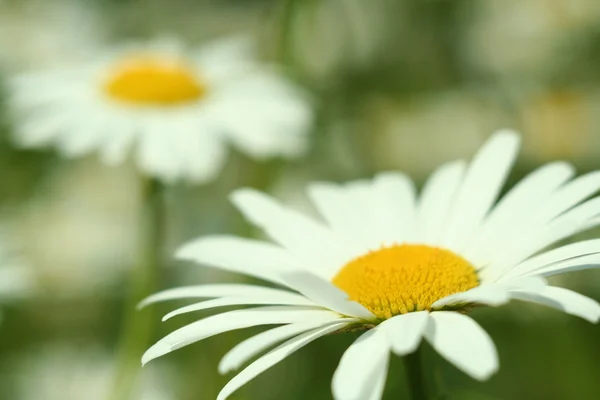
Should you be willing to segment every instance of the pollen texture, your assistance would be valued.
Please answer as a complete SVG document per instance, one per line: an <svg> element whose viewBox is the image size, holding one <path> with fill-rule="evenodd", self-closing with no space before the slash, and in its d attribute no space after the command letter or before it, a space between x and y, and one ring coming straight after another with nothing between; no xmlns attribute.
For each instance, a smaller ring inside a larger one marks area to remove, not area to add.
<svg viewBox="0 0 600 400"><path fill-rule="evenodd" d="M448 250L422 245L411 245L406 244L386 247L359 257L346 264L334 278L333 283L348 294L351 299L360 303L381 319L386 319L399 314L430 309L434 302L446 296L476 287L479 283L477 274L474 268L468 261Z"/></svg>
<svg viewBox="0 0 600 400"><path fill-rule="evenodd" d="M155 57L144 56L127 59L115 65L105 84L104 90L112 98L119 101L135 105L148 106L172 106L195 101L203 97L206 93L207 87L196 75L192 69L180 60L167 60Z"/></svg>

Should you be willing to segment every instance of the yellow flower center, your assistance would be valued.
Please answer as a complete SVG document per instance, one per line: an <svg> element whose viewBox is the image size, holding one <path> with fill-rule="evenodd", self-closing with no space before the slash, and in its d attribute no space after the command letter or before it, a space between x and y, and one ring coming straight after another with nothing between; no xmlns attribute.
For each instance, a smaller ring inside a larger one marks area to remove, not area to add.
<svg viewBox="0 0 600 400"><path fill-rule="evenodd" d="M448 250L422 245L412 245L404 244L386 247L359 257L346 264L332 280L335 285L346 292L352 300L359 302L379 318L386 319L398 314L402 314L414 311L429 310L434 302L446 296L476 287L479 283L475 269L468 261Z"/></svg>
<svg viewBox="0 0 600 400"><path fill-rule="evenodd" d="M105 92L114 99L127 103L146 106L173 106L195 101L201 98L206 94L207 86L184 61L176 59L165 59L149 56L139 56L126 59L115 66L104 87Z"/></svg>

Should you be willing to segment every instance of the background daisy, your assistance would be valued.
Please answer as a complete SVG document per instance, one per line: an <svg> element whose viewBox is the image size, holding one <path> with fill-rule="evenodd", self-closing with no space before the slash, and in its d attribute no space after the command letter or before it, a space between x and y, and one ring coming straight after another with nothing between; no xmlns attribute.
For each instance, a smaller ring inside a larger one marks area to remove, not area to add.
<svg viewBox="0 0 600 400"><path fill-rule="evenodd" d="M228 143L254 158L297 157L306 151L308 131L312 120L312 112L306 95L272 67L259 64L247 39L239 38L214 42L196 50L188 49L174 39L162 39L146 44L131 44L120 46L90 62L50 71L41 70L14 78L11 85L11 101L17 125L14 139L20 147L56 146L66 157L75 157L95 152L108 164L122 163L131 155L142 172L168 182L183 180L200 183L214 179L225 163Z"/></svg>
<svg viewBox="0 0 600 400"><path fill-rule="evenodd" d="M596 323L600 318L600 303L570 290L548 285L544 277L600 266L598 239L577 242L544 252L548 246L600 224L599 197L589 198L600 189L599 171L571 180L575 170L565 162L547 164L528 175L494 205L514 161L520 137L509 131L494 134L468 165L462 160L445 164L434 172L417 198L412 180L402 173L381 173L373 181L357 181L342 185L315 182L307 191L324 224L279 204L275 199L250 189L237 190L231 199L245 217L272 238L275 244L232 236L208 236L182 247L177 256L217 268L244 273L287 288L277 289L254 285L215 284L176 288L152 296L142 304L184 298L215 298L171 311L164 319L190 312L228 306L262 305L256 308L227 312L194 322L166 336L144 353L143 363L195 342L227 331L263 325L283 325L241 342L223 357L219 369L224 373L255 359L223 388L217 399L223 400L254 377L316 339L332 333L354 330L367 330L346 350L333 377L333 393L335 400L381 399L386 380L390 351L402 357L416 351L423 339L450 362L477 380L486 380L499 369L498 355L492 340L474 320L464 314L481 305L499 306L514 298L550 306ZM411 371L408 382L416 399L426 384L418 379L420 371Z"/></svg>

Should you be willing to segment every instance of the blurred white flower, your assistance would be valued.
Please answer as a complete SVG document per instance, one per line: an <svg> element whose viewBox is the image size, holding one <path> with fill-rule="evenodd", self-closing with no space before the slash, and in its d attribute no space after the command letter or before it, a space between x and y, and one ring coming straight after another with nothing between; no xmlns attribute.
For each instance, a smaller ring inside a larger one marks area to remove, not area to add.
<svg viewBox="0 0 600 400"><path fill-rule="evenodd" d="M214 179L225 162L228 142L254 158L261 159L277 156L292 157L302 154L306 147L308 129L312 121L312 112L304 92L293 85L274 69L260 64L254 59L248 41L241 39L222 40L193 51L186 50L177 40L163 39L144 45L132 44L119 47L90 63L59 71L43 71L19 76L12 81L12 104L18 124L15 135L16 142L23 147L54 145L67 157L79 156L97 151L103 161L109 164L122 163L132 152L140 170L167 182L183 179L197 183L203 183Z"/></svg>
<svg viewBox="0 0 600 400"><path fill-rule="evenodd" d="M71 0L61 0L49 2L45 0L31 0L24 2L0 2L0 21L0 69L17 70L54 67L67 64L92 52L104 38L104 33L96 10L92 7L91 2L86 2Z"/></svg>
<svg viewBox="0 0 600 400"><path fill-rule="evenodd" d="M12 364L11 373L15 381L16 399L21 400L105 400L110 397L113 386L115 368L114 361L109 355L98 348L53 343L32 351ZM173 377L169 377L169 370L147 369L140 369L136 390L130 400L174 400L173 390L166 385L167 380L172 381Z"/></svg>

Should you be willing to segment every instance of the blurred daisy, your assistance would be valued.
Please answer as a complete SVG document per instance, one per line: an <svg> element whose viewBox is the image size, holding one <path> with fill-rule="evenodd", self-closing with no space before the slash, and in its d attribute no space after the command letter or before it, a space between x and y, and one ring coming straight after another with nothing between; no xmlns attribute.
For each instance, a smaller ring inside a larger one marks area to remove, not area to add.
<svg viewBox="0 0 600 400"><path fill-rule="evenodd" d="M476 305L498 306L514 299L543 304L597 323L600 316L600 304L573 291L548 285L543 277L600 264L600 240L588 240L545 251L547 247L578 232L600 224L600 197L587 199L600 189L600 171L572 180L573 168L565 162L552 163L537 169L494 204L518 151L519 137L512 132L500 132L492 136L468 165L463 160L443 165L431 176L418 200L411 179L400 173L382 173L370 181L358 181L343 185L317 183L308 187L309 196L325 221L325 225L280 204L276 200L249 188L233 192L232 201L251 222L264 230L276 243L226 236L203 237L181 248L177 257L257 277L287 288L272 288L255 285L216 284L177 288L153 295L141 305L171 299L212 297L216 298L175 310L164 318L192 311L232 305L258 305L262 307L231 311L203 319L175 331L151 347L142 358L144 363L199 340L227 331L261 325L282 325L239 343L222 359L219 369L222 373L235 369L261 353L279 345L251 363L225 386L217 399L222 400L269 367L318 338L331 333L362 329L367 330L344 354L332 380L335 400L382 398L390 352L403 356L416 350L424 337L448 361L478 380L488 379L498 368L498 357L492 339L466 313Z"/></svg>
<svg viewBox="0 0 600 400"><path fill-rule="evenodd" d="M132 153L140 169L146 173L168 182L183 179L199 183L213 179L225 162L227 141L254 158L261 159L278 156L293 157L302 154L306 147L307 132L312 119L312 113L304 93L270 67L260 65L253 57L248 43L244 40L233 39L218 42L190 52L173 40L155 41L144 46L132 45L120 47L91 63L57 71L45 71L22 75L14 79L12 86L12 104L18 124L15 140L22 147L56 146L66 157L75 157L98 151L104 162L111 164L121 163Z"/></svg>

